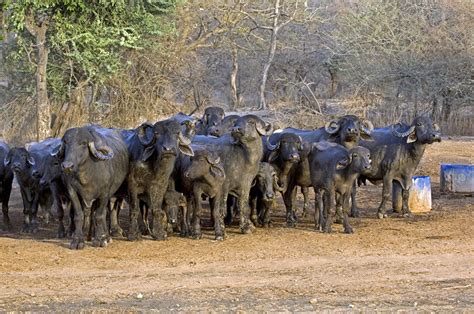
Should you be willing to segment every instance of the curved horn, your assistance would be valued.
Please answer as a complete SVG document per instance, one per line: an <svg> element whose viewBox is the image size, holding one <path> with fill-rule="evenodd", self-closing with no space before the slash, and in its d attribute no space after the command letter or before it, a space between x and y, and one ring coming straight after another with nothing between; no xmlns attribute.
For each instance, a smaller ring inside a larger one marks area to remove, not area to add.
<svg viewBox="0 0 474 314"><path fill-rule="evenodd" d="M279 140L275 145L271 144L270 139L269 141L269 137L267 137L265 143L266 146L269 151L274 151L278 149L280 144Z"/></svg>
<svg viewBox="0 0 474 314"><path fill-rule="evenodd" d="M330 134L335 134L340 128L339 122L336 120L332 120L325 124L325 131Z"/></svg>
<svg viewBox="0 0 474 314"><path fill-rule="evenodd" d="M64 151L64 145L62 141L60 144L51 151L50 155L54 157L59 157L63 155Z"/></svg>
<svg viewBox="0 0 474 314"><path fill-rule="evenodd" d="M95 146L95 143L92 141L88 143L88 146L91 153L94 157L100 160L109 160L114 157L114 154L112 150L108 146L104 146L99 149L98 150Z"/></svg>
<svg viewBox="0 0 474 314"><path fill-rule="evenodd" d="M180 131L178 135L178 139L180 144L183 145L189 145L191 144L191 140L183 135L181 131Z"/></svg>
<svg viewBox="0 0 474 314"><path fill-rule="evenodd" d="M283 192L285 191L285 187L284 184L280 185L278 181L279 181L278 177L276 174L273 179L273 186L274 190L278 191L279 192Z"/></svg>
<svg viewBox="0 0 474 314"><path fill-rule="evenodd" d="M362 128L364 129L365 133L369 134L373 131L374 127L371 121L366 119L363 119L361 122Z"/></svg>
<svg viewBox="0 0 474 314"><path fill-rule="evenodd" d="M273 127L271 123L265 122L262 119L255 124L256 126L257 131L260 135L264 135L268 136L272 134L273 132Z"/></svg>
<svg viewBox="0 0 474 314"><path fill-rule="evenodd" d="M155 140L155 136L154 135L151 139L147 138L147 128L153 128L153 125L149 123L145 122L137 128L139 141L140 141L142 145L147 146L151 145L154 141Z"/></svg>
<svg viewBox="0 0 474 314"><path fill-rule="evenodd" d="M405 137L412 133L415 129L415 127L414 125L410 126L410 128L405 132L399 132L396 128L397 125L401 125L401 123L397 123L397 124L392 125L392 132L395 136L400 137L400 138Z"/></svg>
<svg viewBox="0 0 474 314"><path fill-rule="evenodd" d="M216 156L210 153L207 153L206 155L206 159L209 163L213 165L217 165L220 161L220 157L218 156Z"/></svg>

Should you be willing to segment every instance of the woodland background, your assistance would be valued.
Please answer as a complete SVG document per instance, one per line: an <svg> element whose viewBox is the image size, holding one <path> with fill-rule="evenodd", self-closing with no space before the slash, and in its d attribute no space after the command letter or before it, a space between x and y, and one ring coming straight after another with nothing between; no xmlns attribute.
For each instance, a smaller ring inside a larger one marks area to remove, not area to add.
<svg viewBox="0 0 474 314"><path fill-rule="evenodd" d="M349 113L357 114L371 119L376 127L402 120L408 121L416 114L429 111L447 135L474 135L473 80L473 55L474 3L469 0L265 0L259 1L219 0L0 0L1 15L0 56L0 136L13 143L22 143L51 136L60 136L67 128L89 123L128 128L145 121L155 121L177 112L200 113L206 106L217 105L232 111L256 111L280 127L288 125L309 128L319 127L328 118Z"/></svg>

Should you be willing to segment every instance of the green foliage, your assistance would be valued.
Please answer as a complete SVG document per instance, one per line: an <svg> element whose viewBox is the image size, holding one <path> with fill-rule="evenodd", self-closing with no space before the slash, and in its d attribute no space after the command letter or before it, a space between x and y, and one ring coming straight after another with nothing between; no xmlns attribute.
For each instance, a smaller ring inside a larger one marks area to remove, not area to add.
<svg viewBox="0 0 474 314"><path fill-rule="evenodd" d="M136 50L158 44L156 38L173 29L172 25L165 18L175 10L176 0L18 0L8 0L4 5L11 13L8 17L7 23L11 29L17 33L22 48L15 56L16 61L33 56L30 51L35 40L24 30L28 28L29 19L38 25L48 22L47 43L50 52L48 66L48 84L50 92L54 97L61 99L67 99L69 90L78 84L93 83L102 83L120 70L127 63L121 58L127 50Z"/></svg>

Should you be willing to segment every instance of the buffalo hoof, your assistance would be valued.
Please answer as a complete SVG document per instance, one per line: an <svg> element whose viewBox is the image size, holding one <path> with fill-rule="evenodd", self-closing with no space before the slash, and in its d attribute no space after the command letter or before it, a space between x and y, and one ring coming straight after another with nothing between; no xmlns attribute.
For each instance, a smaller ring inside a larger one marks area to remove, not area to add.
<svg viewBox="0 0 474 314"><path fill-rule="evenodd" d="M187 230L181 230L180 233L180 237L183 237L184 238L189 236L189 231Z"/></svg>
<svg viewBox="0 0 474 314"><path fill-rule="evenodd" d="M160 232L156 233L152 233L152 235L151 235L153 239L153 240L162 241L167 239L167 233L165 232Z"/></svg>
<svg viewBox="0 0 474 314"><path fill-rule="evenodd" d="M413 216L414 215L410 212L406 212L402 214L399 215L403 218L412 218Z"/></svg>
<svg viewBox="0 0 474 314"><path fill-rule="evenodd" d="M344 233L348 234L352 234L354 233L354 229L352 227L348 227L344 229Z"/></svg>
<svg viewBox="0 0 474 314"><path fill-rule="evenodd" d="M287 227L290 228L295 228L296 226L296 222L294 221L287 221L286 224Z"/></svg>
<svg viewBox="0 0 474 314"><path fill-rule="evenodd" d="M3 228L4 230L9 232L13 230L13 228L11 224L9 223L11 222L5 223L4 221L4 228Z"/></svg>
<svg viewBox="0 0 474 314"><path fill-rule="evenodd" d="M222 235L216 235L215 238L216 241L223 241L224 240L224 236Z"/></svg>
<svg viewBox="0 0 474 314"><path fill-rule="evenodd" d="M386 217L388 217L387 213L378 212L377 215L378 219L388 218Z"/></svg>
<svg viewBox="0 0 474 314"><path fill-rule="evenodd" d="M94 238L92 241L92 246L95 247L103 247L103 248L107 247L108 243L107 239L106 237L102 237L100 238Z"/></svg>
<svg viewBox="0 0 474 314"><path fill-rule="evenodd" d="M227 225L231 225L233 221L233 217L226 216L224 219L224 224Z"/></svg>
<svg viewBox="0 0 474 314"><path fill-rule="evenodd" d="M136 241L141 239L141 233L137 232L131 232L127 235L127 239L130 241Z"/></svg>
<svg viewBox="0 0 474 314"><path fill-rule="evenodd" d="M244 234L250 234L256 229L255 226L251 223L250 223L240 228L241 233Z"/></svg>
<svg viewBox="0 0 474 314"><path fill-rule="evenodd" d="M122 228L118 227L111 229L110 233L112 237L124 237L125 235L125 233Z"/></svg>
<svg viewBox="0 0 474 314"><path fill-rule="evenodd" d="M202 239L202 233L198 232L200 233L193 233L191 237L192 239L197 240Z"/></svg>
<svg viewBox="0 0 474 314"><path fill-rule="evenodd" d="M83 249L85 245L83 240L81 239L73 239L70 244L69 248L73 250L79 250Z"/></svg>
<svg viewBox="0 0 474 314"><path fill-rule="evenodd" d="M360 216L359 210L353 210L351 211L349 216L353 218L359 218Z"/></svg>

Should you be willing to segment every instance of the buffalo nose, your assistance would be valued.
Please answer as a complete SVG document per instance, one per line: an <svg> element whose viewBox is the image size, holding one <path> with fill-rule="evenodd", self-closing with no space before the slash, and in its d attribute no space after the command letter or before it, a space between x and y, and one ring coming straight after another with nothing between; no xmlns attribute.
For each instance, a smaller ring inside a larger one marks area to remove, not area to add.
<svg viewBox="0 0 474 314"><path fill-rule="evenodd" d="M176 219L170 219L170 223L172 224L176 224Z"/></svg>
<svg viewBox="0 0 474 314"><path fill-rule="evenodd" d="M65 162L67 161L63 162L62 163L61 165L63 170L66 171L71 171L73 167L73 163L71 162Z"/></svg>
<svg viewBox="0 0 474 314"><path fill-rule="evenodd" d="M40 180L40 185L44 186L47 185L47 181L43 179Z"/></svg>
<svg viewBox="0 0 474 314"><path fill-rule="evenodd" d="M348 128L348 132L351 133L356 133L356 132L355 128Z"/></svg>
<svg viewBox="0 0 474 314"><path fill-rule="evenodd" d="M266 197L269 199L273 199L274 198L274 194L272 193L266 193Z"/></svg>
<svg viewBox="0 0 474 314"><path fill-rule="evenodd" d="M13 162L13 168L21 168L21 166L19 162L15 162L14 164Z"/></svg>
<svg viewBox="0 0 474 314"><path fill-rule="evenodd" d="M295 153L293 154L291 154L290 157L291 160L299 160L299 155Z"/></svg>
<svg viewBox="0 0 474 314"><path fill-rule="evenodd" d="M35 170L32 172L32 176L36 178L39 178L40 176L40 175L39 171Z"/></svg>
<svg viewBox="0 0 474 314"><path fill-rule="evenodd" d="M232 130L234 132L239 132L240 133L241 132L241 128L239 127L233 127Z"/></svg>

